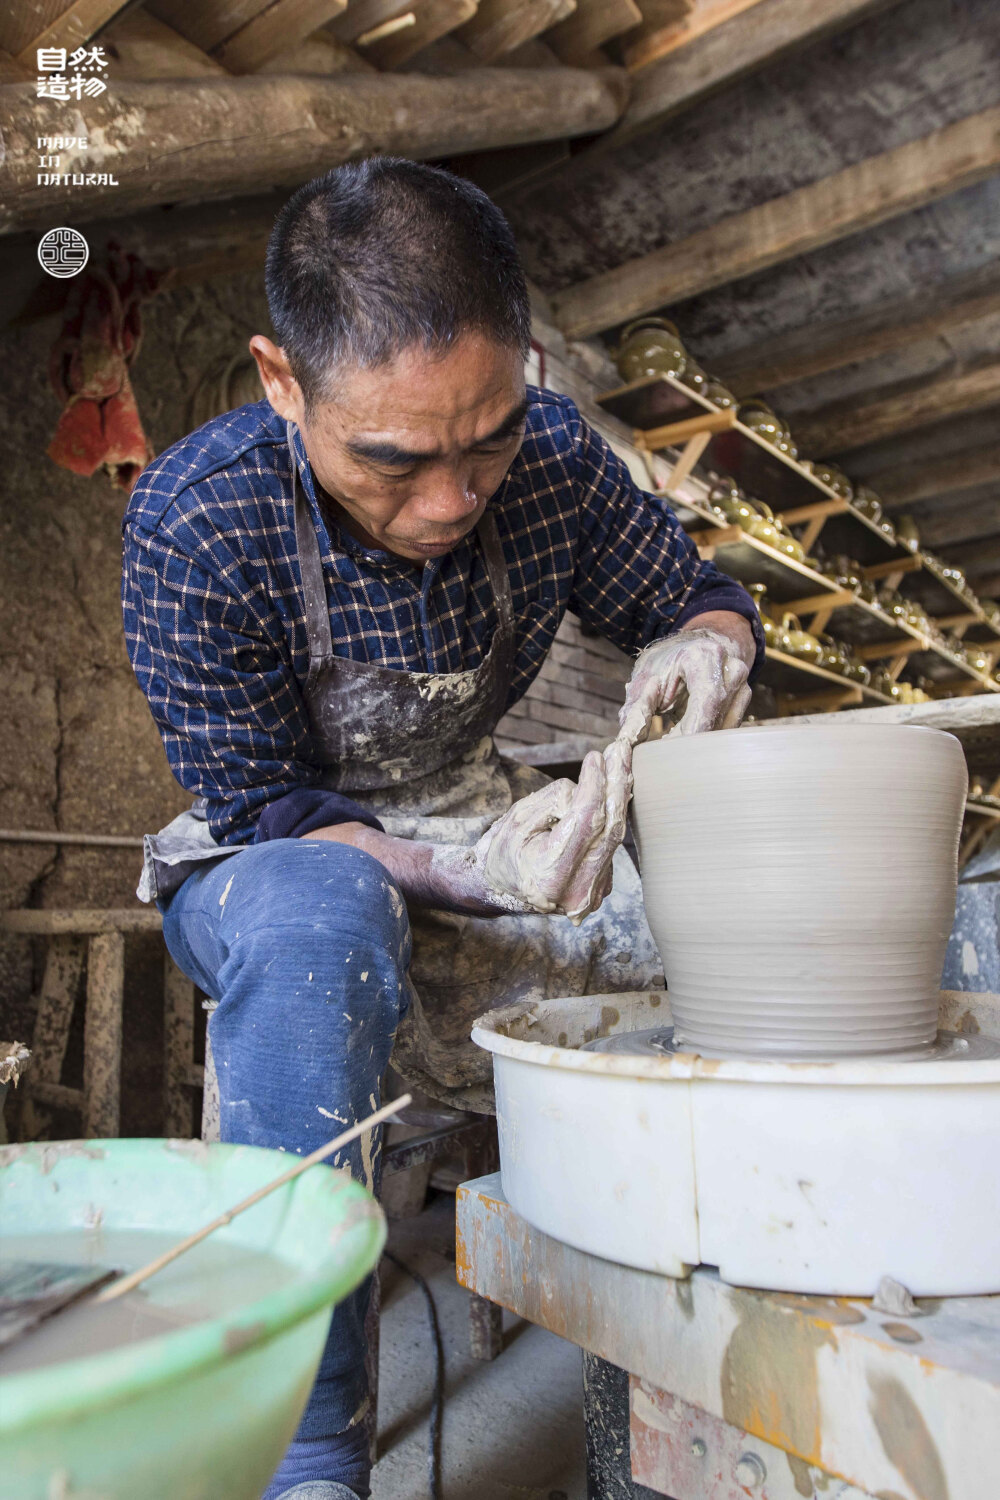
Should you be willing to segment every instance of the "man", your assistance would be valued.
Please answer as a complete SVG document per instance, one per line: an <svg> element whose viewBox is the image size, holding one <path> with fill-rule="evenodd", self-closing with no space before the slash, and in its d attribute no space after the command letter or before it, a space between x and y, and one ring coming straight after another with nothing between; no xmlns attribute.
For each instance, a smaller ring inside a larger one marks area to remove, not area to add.
<svg viewBox="0 0 1000 1500"><path fill-rule="evenodd" d="M178 780L201 801L148 845L141 895L159 900L167 943L178 962L218 1003L209 1028L219 1077L222 1139L305 1152L375 1107L398 1027L394 1066L436 1096L483 1103L490 1061L467 1042L471 1017L502 999L644 987L661 981L633 867L620 851L631 787L631 748L647 734L652 715L686 695L684 732L738 724L749 700L748 678L764 647L751 599L699 557L667 507L635 488L625 468L564 397L524 387L530 320L526 289L508 224L483 193L450 174L403 161L379 159L337 170L299 190L277 218L265 272L275 337L250 341L268 400L222 416L161 455L140 477L125 517L124 610L129 652ZM497 756L490 734L537 674L567 608L637 658L615 745L585 758L578 784L544 779ZM337 1310L310 1406L266 1499L335 1500L370 1494L362 1425L364 1288ZM377 1188L378 1142L346 1155L353 1171Z"/></svg>

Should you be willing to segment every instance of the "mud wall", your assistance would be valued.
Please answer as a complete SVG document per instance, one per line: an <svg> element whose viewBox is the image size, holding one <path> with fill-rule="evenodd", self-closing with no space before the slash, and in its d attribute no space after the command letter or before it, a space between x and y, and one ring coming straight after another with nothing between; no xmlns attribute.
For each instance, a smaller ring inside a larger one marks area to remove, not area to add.
<svg viewBox="0 0 1000 1500"><path fill-rule="evenodd" d="M170 775L158 735L125 654L119 603L121 520L126 498L103 473L86 480L55 466L44 454L60 411L47 377L49 353L60 327L54 317L0 333L0 520L0 752L0 827L133 835L161 826L189 800ZM242 350L253 331L270 331L258 274L166 290L145 305L143 343L133 371L138 404L150 442L158 452L189 430L192 398L206 372ZM140 858L138 850L60 848L0 842L0 906L132 906ZM125 1073L133 1100L122 1127L158 1129L156 1030L159 1023L159 939L129 941ZM0 1036L30 1038L32 1009L30 997L41 955L39 944L0 934Z"/></svg>

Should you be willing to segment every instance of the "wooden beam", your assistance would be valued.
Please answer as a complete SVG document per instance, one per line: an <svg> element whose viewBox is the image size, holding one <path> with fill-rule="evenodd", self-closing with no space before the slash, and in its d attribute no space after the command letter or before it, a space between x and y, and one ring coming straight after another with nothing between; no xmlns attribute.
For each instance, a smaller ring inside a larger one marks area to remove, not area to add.
<svg viewBox="0 0 1000 1500"><path fill-rule="evenodd" d="M728 22L741 13L760 4L762 0L695 0L692 12L676 21L666 21L664 25L651 32L645 27L628 41L623 50L623 61L630 70L637 71L647 67L680 48L692 45L698 39Z"/></svg>
<svg viewBox="0 0 1000 1500"><path fill-rule="evenodd" d="M796 418L794 422L795 436L801 451L815 457L825 457L851 450L939 421L1000 403L1000 361L967 372L940 377L913 389L866 402L840 402Z"/></svg>
<svg viewBox="0 0 1000 1500"><path fill-rule="evenodd" d="M698 24L699 14L704 11L704 4L694 0L637 0L643 17L642 25L629 35L623 49L625 66L633 66L631 60L642 50L663 45L667 37L686 32Z"/></svg>
<svg viewBox="0 0 1000 1500"><path fill-rule="evenodd" d="M69 51L88 43L130 0L75 0L37 34L16 55L16 61L33 72L36 70L36 49L44 47L64 48Z"/></svg>
<svg viewBox="0 0 1000 1500"><path fill-rule="evenodd" d="M152 79L227 76L223 66L157 17L140 8L132 8L103 33L101 40L113 62L112 69L115 82L121 79Z"/></svg>
<svg viewBox="0 0 1000 1500"><path fill-rule="evenodd" d="M230 72L241 74L254 72L271 58L302 41L326 22L346 9L347 0L277 0L268 8L251 19L239 30L212 49L212 55Z"/></svg>
<svg viewBox="0 0 1000 1500"><path fill-rule="evenodd" d="M324 28L313 33L303 41L269 59L259 70L264 73L281 74L312 74L320 76L332 76L346 72L371 71L373 67L355 49L338 41Z"/></svg>
<svg viewBox="0 0 1000 1500"><path fill-rule="evenodd" d="M33 76L29 68L19 63L14 56L0 47L0 85L26 81Z"/></svg>
<svg viewBox="0 0 1000 1500"><path fill-rule="evenodd" d="M88 104L86 121L91 145L69 170L115 174L116 184L90 186L85 196L70 187L61 192L37 183L37 138L65 129L65 115L58 101L37 99L31 85L11 85L0 91L0 130L6 146L0 232L51 224L72 208L74 226L105 215L125 214L159 203L252 193L262 183L292 186L341 163L383 151L423 159L588 133L613 123L624 105L624 73L610 68L595 72L555 67L550 69L478 68L456 76L345 74L335 78L256 76L238 79L125 82Z"/></svg>
<svg viewBox="0 0 1000 1500"><path fill-rule="evenodd" d="M553 295L559 326L568 338L584 337L836 241L984 179L1000 169L1000 107L995 107L887 152L871 157L806 187L730 217L675 244L669 245Z"/></svg>
<svg viewBox="0 0 1000 1500"><path fill-rule="evenodd" d="M482 62L490 62L522 45L573 13L576 8L576 0L480 0L476 15L459 29L456 35Z"/></svg>
<svg viewBox="0 0 1000 1500"><path fill-rule="evenodd" d="M626 51L626 64L634 70L632 99L627 113L598 149L612 148L658 127L703 98L806 45L855 24L866 15L897 0L791 0L758 0L750 5L717 7L714 23L701 30L695 23L701 6L685 26L673 29L665 39L670 49L656 60L655 38L648 38Z"/></svg>
<svg viewBox="0 0 1000 1500"><path fill-rule="evenodd" d="M407 8L414 16L413 24L395 31L368 45L364 45L364 37L359 38L358 45L363 48L363 56L384 70L399 67L425 48L470 20L476 14L477 0L413 0Z"/></svg>
<svg viewBox="0 0 1000 1500"><path fill-rule="evenodd" d="M917 519L922 545L933 550L1000 533L1000 489L986 499L961 507L949 507L947 511L930 515L923 514Z"/></svg>
<svg viewBox="0 0 1000 1500"><path fill-rule="evenodd" d="M388 21L394 19L413 8L406 0L351 0L347 10L328 23L326 30L339 41L349 44Z"/></svg>
<svg viewBox="0 0 1000 1500"><path fill-rule="evenodd" d="M892 508L902 507L931 497L1000 480L1000 442L935 459L913 461L874 473L869 480L884 504Z"/></svg>
<svg viewBox="0 0 1000 1500"><path fill-rule="evenodd" d="M232 36L258 15L266 11L272 0L196 0L145 0L145 8L204 51L209 52Z"/></svg>
<svg viewBox="0 0 1000 1500"><path fill-rule="evenodd" d="M882 304L847 319L792 330L769 343L758 341L749 347L712 361L718 377L739 397L770 390L855 363L879 357L906 346L1000 312L1000 274L993 265L985 271L922 289L919 293L891 304Z"/></svg>
<svg viewBox="0 0 1000 1500"><path fill-rule="evenodd" d="M994 535L988 539L958 546L943 547L940 554L950 563L963 569L970 582L980 576L991 574L1000 560L1000 535Z"/></svg>
<svg viewBox="0 0 1000 1500"><path fill-rule="evenodd" d="M576 10L568 17L545 33L545 41L562 61L569 64L578 64L589 60L591 54L606 42L641 25L643 16L635 0L577 0Z"/></svg>

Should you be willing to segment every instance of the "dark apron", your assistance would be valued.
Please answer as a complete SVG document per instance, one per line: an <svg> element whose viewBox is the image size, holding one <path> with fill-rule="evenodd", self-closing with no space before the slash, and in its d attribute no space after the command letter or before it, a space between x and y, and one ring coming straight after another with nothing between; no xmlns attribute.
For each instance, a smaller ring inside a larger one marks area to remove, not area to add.
<svg viewBox="0 0 1000 1500"><path fill-rule="evenodd" d="M469 847L518 800L545 784L547 778L535 769L499 757L491 735L506 706L514 655L514 623L510 584L494 515L487 509L476 530L499 618L487 654L478 668L456 673L420 673L352 660L335 654L319 539L301 483L289 425L295 531L304 600L310 665L303 691L312 737L310 760L323 767L322 786L345 793L379 818L389 835ZM410 970L411 1005L397 1035L392 1063L408 1082L440 1100L477 1109L491 1108L492 1058L469 1041L473 1020L490 1009L513 1001L662 987L662 968L645 919L638 876L623 849L614 862L614 888L598 911L576 927L565 916L519 915L484 918L413 908L409 913L414 947ZM149 844L166 846L166 830ZM237 851L218 848L215 858ZM198 858L212 857L203 844Z"/></svg>

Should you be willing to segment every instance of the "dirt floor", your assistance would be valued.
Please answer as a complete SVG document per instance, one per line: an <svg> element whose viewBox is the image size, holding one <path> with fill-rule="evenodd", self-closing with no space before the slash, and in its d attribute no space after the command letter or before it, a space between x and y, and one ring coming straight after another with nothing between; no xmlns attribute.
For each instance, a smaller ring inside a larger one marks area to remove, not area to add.
<svg viewBox="0 0 1000 1500"><path fill-rule="evenodd" d="M467 1324L468 1293L456 1283L454 1271L454 1197L436 1192L422 1215L391 1224L389 1245L396 1257L428 1281L436 1301L445 1350L446 1388L442 1448L443 1500L586 1500L581 1354L577 1348L509 1314L505 1316L505 1348L497 1361L478 1362L469 1355ZM380 1366L379 1419L380 1458L373 1473L372 1500L426 1500L428 1423L435 1359L424 1298L413 1282L388 1262L382 1262L383 1307Z"/></svg>

